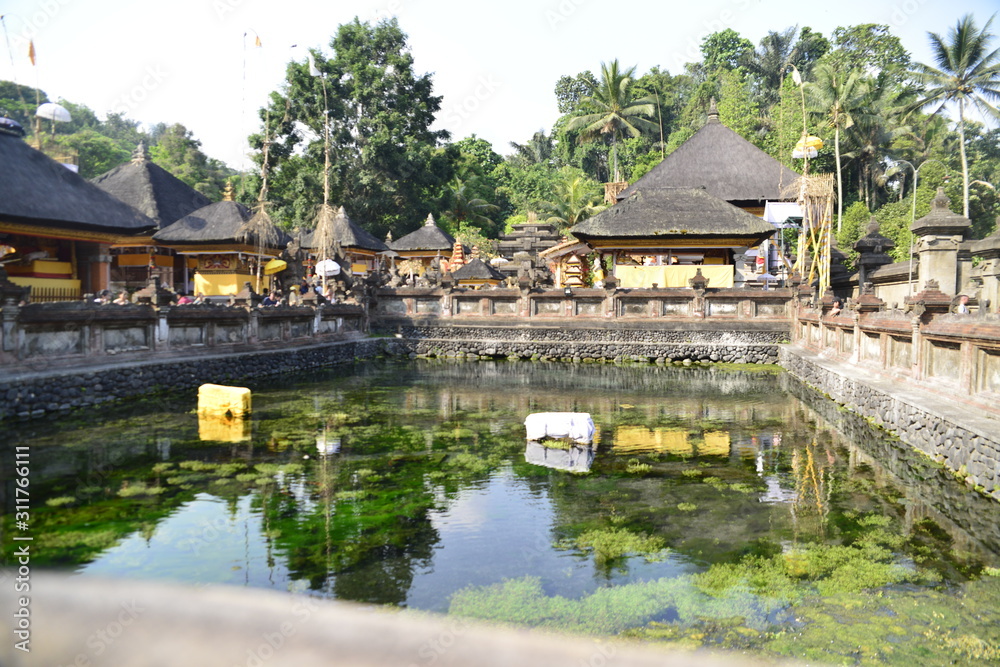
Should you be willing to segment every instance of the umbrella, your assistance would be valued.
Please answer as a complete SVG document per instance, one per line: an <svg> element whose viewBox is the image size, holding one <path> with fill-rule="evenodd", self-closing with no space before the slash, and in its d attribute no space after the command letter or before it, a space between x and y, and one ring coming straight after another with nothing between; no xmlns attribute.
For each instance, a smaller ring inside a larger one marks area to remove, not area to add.
<svg viewBox="0 0 1000 667"><path fill-rule="evenodd" d="M495 267L511 262L507 259L502 257L498 257L491 259L489 263Z"/></svg>
<svg viewBox="0 0 1000 667"><path fill-rule="evenodd" d="M274 258L264 265L264 275L272 275L283 271L287 266L287 262L280 259Z"/></svg>
<svg viewBox="0 0 1000 667"><path fill-rule="evenodd" d="M776 281L781 279L776 276L768 273L763 273L755 276L754 280L759 281L763 283L765 289L767 289L767 286L770 281Z"/></svg>
<svg viewBox="0 0 1000 667"><path fill-rule="evenodd" d="M341 267L336 261L329 259L324 259L317 263L315 268L316 274L325 277L338 276L341 271Z"/></svg>
<svg viewBox="0 0 1000 667"><path fill-rule="evenodd" d="M68 110L59 104L49 102L40 105L36 111L36 116L40 118L56 122L71 122L71 116Z"/></svg>

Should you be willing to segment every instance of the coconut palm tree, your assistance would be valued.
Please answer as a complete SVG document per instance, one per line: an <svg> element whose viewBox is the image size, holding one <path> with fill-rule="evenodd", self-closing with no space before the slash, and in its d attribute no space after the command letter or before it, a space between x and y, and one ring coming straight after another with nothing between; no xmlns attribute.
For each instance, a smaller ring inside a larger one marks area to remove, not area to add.
<svg viewBox="0 0 1000 667"><path fill-rule="evenodd" d="M886 158L895 140L911 133L911 129L904 121L908 106L907 91L900 89L893 81L891 72L881 72L875 77L866 80L864 94L859 104L860 110L852 115L855 124L845 130L847 140L852 147L850 151L843 153L843 157L858 160L858 180L859 194L871 211L878 206L879 195L876 186L884 182L884 173L887 167Z"/></svg>
<svg viewBox="0 0 1000 667"><path fill-rule="evenodd" d="M812 109L820 113L828 125L834 129L834 142L837 177L838 207L838 218L837 231L840 232L843 215L843 192L840 135L842 131L852 127L855 123L855 116L863 113L862 107L867 91L867 83L858 71L843 73L829 63L821 63L813 69L815 80L807 84L806 89Z"/></svg>
<svg viewBox="0 0 1000 667"><path fill-rule="evenodd" d="M467 222L479 227L492 230L494 223L489 214L499 211L499 207L475 196L473 191L466 182L458 178L454 178L448 185L446 193L448 204L447 210L442 211L442 218L457 230L462 222Z"/></svg>
<svg viewBox="0 0 1000 667"><path fill-rule="evenodd" d="M551 162L553 149L552 138L546 135L544 130L538 130L526 144L519 144L513 141L509 142L511 147L515 149L516 153L512 156L513 160L524 165L531 165L538 164L547 165Z"/></svg>
<svg viewBox="0 0 1000 667"><path fill-rule="evenodd" d="M656 111L652 97L635 98L634 79L635 66L622 71L617 59L608 64L602 63L601 81L591 95L582 99L583 106L592 112L572 119L566 128L572 130L581 130L580 142L590 141L602 136L610 136L612 147L612 172L614 180L621 181L617 157L617 143L622 136L637 137L644 131L652 133L659 131L657 124L643 118L655 115Z"/></svg>
<svg viewBox="0 0 1000 667"><path fill-rule="evenodd" d="M938 33L928 33L937 67L916 63L912 76L924 86L923 94L915 106L921 109L936 104L935 115L951 103L957 104L963 183L963 215L969 217L969 179L965 140L965 126L966 108L971 105L980 110L984 116L1000 117L1000 112L994 104L1000 100L1000 48L990 51L993 35L989 30L995 15L979 30L971 14L966 14L949 30L946 41Z"/></svg>
<svg viewBox="0 0 1000 667"><path fill-rule="evenodd" d="M583 220L604 209L604 206L599 204L602 194L597 183L593 181L577 170L565 167L561 172L561 178L553 184L554 199L543 204L545 211L550 214L546 222L556 224L561 232L566 230Z"/></svg>

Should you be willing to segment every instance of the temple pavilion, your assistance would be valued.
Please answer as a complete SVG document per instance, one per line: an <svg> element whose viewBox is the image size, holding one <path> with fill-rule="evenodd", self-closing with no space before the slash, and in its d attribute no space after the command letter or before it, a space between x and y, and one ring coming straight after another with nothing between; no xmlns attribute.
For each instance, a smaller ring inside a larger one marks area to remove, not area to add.
<svg viewBox="0 0 1000 667"><path fill-rule="evenodd" d="M256 286L257 263L265 264L278 256L290 240L287 234L279 230L277 240L262 247L254 237L245 238L242 230L253 214L245 205L233 200L232 186L227 186L223 200L198 209L155 233L151 238L155 243L169 248L195 263L193 279L194 292L210 296L236 295L248 281Z"/></svg>
<svg viewBox="0 0 1000 667"><path fill-rule="evenodd" d="M152 275L159 275L163 285L174 285L179 292L194 289L188 278L197 267L197 258L179 255L170 248L155 243L152 238L153 233L212 203L210 199L151 161L144 144L140 143L130 161L92 179L93 184L146 215L156 223L154 231L122 238L111 247L112 261L112 281L124 287L135 288L145 286Z"/></svg>
<svg viewBox="0 0 1000 667"><path fill-rule="evenodd" d="M386 251L389 247L349 218L343 206L340 206L333 220L333 236L339 248L350 263L353 275L363 276L376 269L378 265L378 253ZM315 257L320 249L315 239L316 233L315 229L304 234L301 238L301 247L309 252Z"/></svg>
<svg viewBox="0 0 1000 667"><path fill-rule="evenodd" d="M397 253L401 260L418 260L424 270L434 258L450 257L455 241L451 235L438 227L432 214L428 214L426 221L420 228L394 241L388 242L388 247Z"/></svg>
<svg viewBox="0 0 1000 667"><path fill-rule="evenodd" d="M83 293L95 293L111 287L111 247L122 238L151 233L156 227L155 221L105 192L62 164L51 159L22 141L23 131L14 123L6 123L0 131L0 261L15 284L31 288L32 301L79 299Z"/></svg>
<svg viewBox="0 0 1000 667"><path fill-rule="evenodd" d="M774 233L773 225L739 207L717 198L701 188L667 188L633 189L624 200L571 228L570 232L580 241L603 256L611 256L612 273L621 287L685 288L699 269L711 287L729 288L736 284L734 256L756 245Z"/></svg>
<svg viewBox="0 0 1000 667"><path fill-rule="evenodd" d="M612 258L612 272L622 287L687 287L687 280L700 268L712 287L742 286L756 277L758 246L776 233L775 225L761 219L769 203L794 201L797 195L794 185L800 176L720 122L713 99L705 125L642 178L618 193L616 205L573 227L570 232L587 247L581 248L569 243L561 253L565 258L593 251Z"/></svg>

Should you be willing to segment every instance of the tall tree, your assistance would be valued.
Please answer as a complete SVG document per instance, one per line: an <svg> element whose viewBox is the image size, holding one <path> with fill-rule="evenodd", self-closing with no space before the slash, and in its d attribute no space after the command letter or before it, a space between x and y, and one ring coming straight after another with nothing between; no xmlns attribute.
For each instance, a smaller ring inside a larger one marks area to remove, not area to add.
<svg viewBox="0 0 1000 667"><path fill-rule="evenodd" d="M511 157L513 162L526 165L535 164L549 165L551 161L553 153L553 145L551 137L546 136L544 130L538 130L526 144L521 144L511 141L510 146L516 151Z"/></svg>
<svg viewBox="0 0 1000 667"><path fill-rule="evenodd" d="M593 140L603 136L610 137L612 148L612 178L618 181L621 177L617 160L617 144L623 135L634 137L640 135L642 131L657 132L658 126L645 118L655 115L655 104L648 98L636 99L633 90L635 66L621 72L617 58L609 64L602 63L602 76L598 87L588 96L583 99L583 106L590 112L572 119L567 128L582 130L581 141Z"/></svg>
<svg viewBox="0 0 1000 667"><path fill-rule="evenodd" d="M307 225L313 216L303 214L322 200L323 128L330 122L332 168L330 178L331 200L346 206L350 216L381 238L389 229L397 236L419 225L436 206L434 200L453 176L457 150L439 147L449 137L448 131L431 129L442 98L434 95L431 75L416 75L406 39L395 18L372 23L357 20L339 27L330 44L334 52L331 59L316 51L310 53L315 63L293 62L288 65L283 91L272 93L269 106L260 114L274 140L270 153L273 162L271 196L287 225ZM286 174L285 167L300 153L311 158L310 164ZM257 149L263 146L263 133L251 138ZM313 66L321 76L312 75Z"/></svg>
<svg viewBox="0 0 1000 667"><path fill-rule="evenodd" d="M884 72L892 72L894 80L900 81L910 63L910 57L897 36L892 35L888 25L870 23L836 28L833 33L834 49L829 56L842 71L858 70L869 76Z"/></svg>
<svg viewBox="0 0 1000 667"><path fill-rule="evenodd" d="M994 36L989 30L995 15L979 30L971 14L966 14L950 29L946 40L936 33L928 33L937 67L916 63L913 75L925 87L917 104L921 109L937 104L934 115L950 104L957 104L961 162L963 178L963 214L969 218L969 172L965 138L967 106L972 105L988 116L1000 119L1000 112L994 104L1000 100L1000 49L989 50Z"/></svg>
<svg viewBox="0 0 1000 667"><path fill-rule="evenodd" d="M754 51L753 43L731 28L707 35L702 41L701 46L704 68L708 74L720 69L730 70L737 69Z"/></svg>
<svg viewBox="0 0 1000 667"><path fill-rule="evenodd" d="M555 86L555 92L559 113L564 114L576 112L582 99L588 95L597 87L598 83L592 72L587 70L572 77L565 75L560 77Z"/></svg>
<svg viewBox="0 0 1000 667"><path fill-rule="evenodd" d="M840 139L842 130L850 129L855 123L855 115L862 113L861 108L868 89L858 71L841 72L834 64L823 62L813 69L814 81L807 84L806 88L811 108L820 114L828 126L833 128L834 136L838 199L838 233L841 229L843 218L843 189Z"/></svg>

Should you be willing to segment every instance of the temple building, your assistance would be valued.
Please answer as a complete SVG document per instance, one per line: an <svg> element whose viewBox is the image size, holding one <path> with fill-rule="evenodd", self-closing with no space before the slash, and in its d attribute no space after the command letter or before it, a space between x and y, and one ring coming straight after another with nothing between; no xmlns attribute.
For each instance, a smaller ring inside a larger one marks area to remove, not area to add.
<svg viewBox="0 0 1000 667"><path fill-rule="evenodd" d="M263 285L256 285L257 274L263 275L264 271L258 271L257 263L263 264L278 257L291 238L279 229L277 241L262 246L253 238L246 238L243 230L253 214L246 206L233 200L232 188L228 185L222 201L200 208L153 234L152 239L156 244L164 246L193 262L193 292L211 296L236 295L248 281L259 291ZM189 264L184 262L185 271Z"/></svg>
<svg viewBox="0 0 1000 667"><path fill-rule="evenodd" d="M734 257L772 235L775 229L770 223L699 188L653 188L633 190L624 200L571 228L570 232L583 243L604 258L610 255L611 272L622 288L649 287L684 288L699 269L710 287L728 288L737 284Z"/></svg>
<svg viewBox="0 0 1000 667"><path fill-rule="evenodd" d="M93 184L146 215L156 223L155 233L187 215L212 203L210 199L151 161L144 144L140 143L129 162L93 179ZM145 286L151 276L158 275L163 285L173 285L178 292L194 289L188 278L197 267L197 259L179 255L170 248L154 243L151 232L123 238L112 246L112 282L121 287L132 289Z"/></svg>
<svg viewBox="0 0 1000 667"><path fill-rule="evenodd" d="M350 264L353 275L363 276L376 269L379 261L378 253L386 251L389 247L349 218L343 206L338 209L333 221L333 236L340 252L344 255ZM315 257L320 249L315 239L316 233L315 229L301 235L301 247Z"/></svg>
<svg viewBox="0 0 1000 667"><path fill-rule="evenodd" d="M433 259L450 257L455 240L452 236L437 226L432 214L428 214L425 224L418 229L394 241L388 243L389 249L395 251L401 260L418 260L423 268L428 267Z"/></svg>
<svg viewBox="0 0 1000 667"><path fill-rule="evenodd" d="M722 123L713 99L705 125L656 166L617 196L618 202L626 199L638 190L648 190L662 188L704 188L708 194L763 218L767 202L794 202L798 198L794 188L799 175Z"/></svg>
<svg viewBox="0 0 1000 667"><path fill-rule="evenodd" d="M720 122L713 99L705 125L652 170L617 195L618 204L571 228L570 232L588 248L566 247L566 258L592 251L613 256L611 270L621 287L685 287L699 265L711 288L760 284L757 277L769 268L758 248L776 233L776 225L762 219L770 203L796 201L795 183L800 176ZM785 219L793 212L784 212Z"/></svg>
<svg viewBox="0 0 1000 667"><path fill-rule="evenodd" d="M84 293L96 293L111 287L111 247L122 238L148 234L155 230L156 222L30 146L22 140L23 130L14 123L9 122L0 127L0 261L15 284L31 288L30 298L34 301L79 299Z"/></svg>

